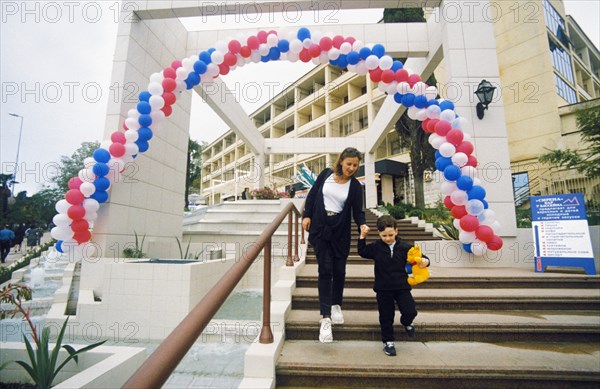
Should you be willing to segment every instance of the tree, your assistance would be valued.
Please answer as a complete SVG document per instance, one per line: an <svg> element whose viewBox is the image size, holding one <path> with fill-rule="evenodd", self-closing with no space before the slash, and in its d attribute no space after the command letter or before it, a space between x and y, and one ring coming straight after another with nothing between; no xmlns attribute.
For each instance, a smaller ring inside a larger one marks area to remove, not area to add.
<svg viewBox="0 0 600 389"><path fill-rule="evenodd" d="M51 180L63 194L69 190L68 186L68 182L70 178L77 176L79 171L84 167L83 160L88 157L91 157L94 151L100 147L100 143L96 141L91 142L83 142L79 148L69 157L63 155L60 159L60 168L58 174L54 177Z"/></svg>
<svg viewBox="0 0 600 389"><path fill-rule="evenodd" d="M194 188L199 188L199 183L201 175L201 158L202 148L206 145L204 141L201 145L195 141L190 139L188 145L187 163L186 172L185 202L184 207L187 207L189 193L194 191Z"/></svg>
<svg viewBox="0 0 600 389"><path fill-rule="evenodd" d="M435 151L428 142L428 134L423 131L418 121L412 120L408 116L406 111L395 124L395 128L400 138L401 145L409 150L412 171L415 190L415 205L424 209L425 205L423 178L425 170L434 168L435 164ZM384 23L402 23L425 22L424 13L423 8L397 8L397 9L384 9ZM427 81L427 85L435 85L438 83L433 75Z"/></svg>
<svg viewBox="0 0 600 389"><path fill-rule="evenodd" d="M9 187L14 180L14 174L0 174L0 190L1 212L1 219L0 224L4 224L8 222L8 203L12 193Z"/></svg>
<svg viewBox="0 0 600 389"><path fill-rule="evenodd" d="M600 177L600 105L590 108L581 110L576 113L576 121L577 129L581 132L582 150L553 150L541 156L539 160L543 163L556 165L560 167L565 167L571 169L575 169L589 178Z"/></svg>

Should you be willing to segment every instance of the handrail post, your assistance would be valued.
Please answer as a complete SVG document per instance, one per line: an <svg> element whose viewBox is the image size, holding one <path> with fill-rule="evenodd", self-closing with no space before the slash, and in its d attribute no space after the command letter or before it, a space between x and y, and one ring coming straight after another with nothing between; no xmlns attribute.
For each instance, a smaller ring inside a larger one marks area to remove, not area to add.
<svg viewBox="0 0 600 389"><path fill-rule="evenodd" d="M305 231L303 227L301 229L301 241L300 243L304 245L306 243L305 240Z"/></svg>
<svg viewBox="0 0 600 389"><path fill-rule="evenodd" d="M298 253L299 247L299 243L298 239L299 237L298 224L299 215L295 213L295 232L294 249L295 253L294 254L294 262L298 262L300 259Z"/></svg>
<svg viewBox="0 0 600 389"><path fill-rule="evenodd" d="M273 334L271 330L270 323L271 284L271 257L272 237L269 237L264 246L263 256L264 264L263 291L263 323L259 339L259 343L264 344L268 344L273 343Z"/></svg>
<svg viewBox="0 0 600 389"><path fill-rule="evenodd" d="M291 210L288 214L288 250L286 262L286 266L293 266L292 247L292 212Z"/></svg>

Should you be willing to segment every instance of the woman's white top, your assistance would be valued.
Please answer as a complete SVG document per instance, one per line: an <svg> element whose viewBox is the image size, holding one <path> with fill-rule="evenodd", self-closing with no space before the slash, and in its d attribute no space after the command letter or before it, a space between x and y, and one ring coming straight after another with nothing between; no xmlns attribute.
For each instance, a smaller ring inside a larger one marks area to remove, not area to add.
<svg viewBox="0 0 600 389"><path fill-rule="evenodd" d="M343 184L339 184L335 182L333 173L326 179L324 184L323 189L324 206L326 211L330 211L338 213L341 213L343 209L348 196L350 185L350 180Z"/></svg>

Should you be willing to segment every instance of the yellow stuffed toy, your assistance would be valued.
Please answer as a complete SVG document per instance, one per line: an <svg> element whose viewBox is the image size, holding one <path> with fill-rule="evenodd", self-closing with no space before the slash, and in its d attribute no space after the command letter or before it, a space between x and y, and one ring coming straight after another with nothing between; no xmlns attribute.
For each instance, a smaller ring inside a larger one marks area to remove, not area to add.
<svg viewBox="0 0 600 389"><path fill-rule="evenodd" d="M421 251L420 246L416 245L408 251L407 260L408 265L412 266L412 272L408 272L409 276L408 281L409 285L414 286L425 281L429 278L429 269L426 267L419 267L423 260Z"/></svg>

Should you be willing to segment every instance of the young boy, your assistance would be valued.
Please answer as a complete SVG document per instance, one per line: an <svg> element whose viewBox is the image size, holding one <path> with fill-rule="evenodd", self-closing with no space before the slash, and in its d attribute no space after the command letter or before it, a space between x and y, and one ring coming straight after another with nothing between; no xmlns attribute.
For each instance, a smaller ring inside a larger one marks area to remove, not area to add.
<svg viewBox="0 0 600 389"><path fill-rule="evenodd" d="M412 323L417 314L415 303L410 291L411 287L408 282L408 275L406 271L407 257L412 248L411 254L418 250L406 242L399 240L396 219L388 215L384 215L377 220L377 224L380 240L367 245L365 239L370 229L366 226L361 227L361 233L358 242L358 253L364 258L375 260L374 272L375 276L374 290L377 296L380 326L385 355L395 356L396 352L394 344L394 331L393 326L395 311L395 302L398 306L401 314L401 323L410 337L414 336L415 330ZM429 259L424 255L419 267L429 267Z"/></svg>

